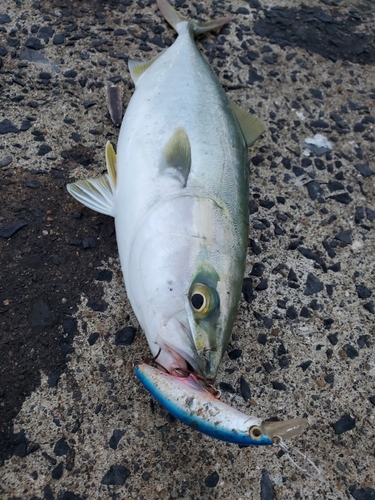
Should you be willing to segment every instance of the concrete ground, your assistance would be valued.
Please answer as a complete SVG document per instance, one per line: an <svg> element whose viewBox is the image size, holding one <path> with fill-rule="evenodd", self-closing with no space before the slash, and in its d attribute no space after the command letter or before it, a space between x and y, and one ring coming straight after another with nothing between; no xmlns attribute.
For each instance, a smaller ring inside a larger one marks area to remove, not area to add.
<svg viewBox="0 0 375 500"><path fill-rule="evenodd" d="M311 0L307 7L301 0L232 0L179 4L180 11L205 19L232 12L232 24L197 40L232 99L262 118L268 130L251 150L249 247L243 293L228 352L224 357L217 381L223 400L244 412L266 419L305 416L310 424L304 434L291 443L322 469L323 482L299 471L276 447L244 448L216 441L184 426L160 407L137 381L132 371L133 364L149 355L149 348L126 298L111 219L82 207L64 190L67 181L100 175L104 168L104 145L109 138L116 145L118 130L110 119L105 102L105 86L109 83L120 85L125 109L133 91L126 59L148 59L173 42L174 32L159 15L155 4L141 1L34 0L6 0L0 4L0 329L0 499L218 499L288 499L375 500L375 358L374 354L375 146L375 7L372 1ZM317 134L324 136L318 141L302 144Z"/></svg>

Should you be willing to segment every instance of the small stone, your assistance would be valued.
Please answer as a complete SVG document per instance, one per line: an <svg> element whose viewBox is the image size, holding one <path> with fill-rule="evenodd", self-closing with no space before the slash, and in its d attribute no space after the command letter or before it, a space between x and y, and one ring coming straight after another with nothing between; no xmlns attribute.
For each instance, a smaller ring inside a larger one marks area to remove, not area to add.
<svg viewBox="0 0 375 500"><path fill-rule="evenodd" d="M371 301L369 302L363 305L363 306L366 310L372 314L375 314L375 305L373 301Z"/></svg>
<svg viewBox="0 0 375 500"><path fill-rule="evenodd" d="M359 298L362 299L366 299L372 296L372 291L365 286L363 285L356 285L356 290Z"/></svg>
<svg viewBox="0 0 375 500"><path fill-rule="evenodd" d="M242 350L240 349L235 349L229 352L228 351L228 355L231 360L235 360L241 357L242 353Z"/></svg>
<svg viewBox="0 0 375 500"><path fill-rule="evenodd" d="M113 274L112 271L105 269L103 270L98 270L97 274L95 279L99 281L104 281L108 282L108 283L112 281Z"/></svg>
<svg viewBox="0 0 375 500"><path fill-rule="evenodd" d="M260 263L255 263L250 273L250 275L256 276L258 277L262 276L263 273L265 268L264 264Z"/></svg>
<svg viewBox="0 0 375 500"><path fill-rule="evenodd" d="M109 447L114 450L116 450L119 443L119 442L125 433L125 430L117 429L115 430L114 430L112 435L109 441Z"/></svg>
<svg viewBox="0 0 375 500"><path fill-rule="evenodd" d="M105 301L101 299L97 299L99 300L89 300L87 303L87 307L91 308L92 310L102 312L106 311L108 307L108 303Z"/></svg>
<svg viewBox="0 0 375 500"><path fill-rule="evenodd" d="M286 311L286 316L289 320L294 321L298 318L298 314L297 311L294 306L289 306Z"/></svg>
<svg viewBox="0 0 375 500"><path fill-rule="evenodd" d="M258 343L262 345L265 345L267 341L267 334L259 334L257 338Z"/></svg>
<svg viewBox="0 0 375 500"><path fill-rule="evenodd" d="M11 164L13 160L13 157L10 155L8 155L4 157L0 160L0 168L5 167Z"/></svg>
<svg viewBox="0 0 375 500"><path fill-rule="evenodd" d="M70 448L64 437L61 437L56 443L54 448L54 452L56 456L62 456L67 454L70 450Z"/></svg>
<svg viewBox="0 0 375 500"><path fill-rule="evenodd" d="M96 105L96 102L91 100L85 100L83 103L84 108L87 109L88 109L93 106Z"/></svg>
<svg viewBox="0 0 375 500"><path fill-rule="evenodd" d="M49 376L47 382L49 387L54 388L52 387L57 387L58 383L60 379L61 375L60 373L56 373Z"/></svg>
<svg viewBox="0 0 375 500"><path fill-rule="evenodd" d="M82 240L82 245L84 249L92 248L96 248L98 245L98 241L97 239L92 237L89 237Z"/></svg>
<svg viewBox="0 0 375 500"><path fill-rule="evenodd" d="M337 422L333 424L334 429L336 434L340 435L346 432L355 428L356 420L356 419L352 417L348 414L344 414Z"/></svg>
<svg viewBox="0 0 375 500"><path fill-rule="evenodd" d="M250 387L248 383L243 376L241 376L240 381L240 392L245 402L248 402L251 398L251 394Z"/></svg>
<svg viewBox="0 0 375 500"><path fill-rule="evenodd" d="M359 356L359 353L356 348L355 348L349 344L345 344L343 347L343 349L346 353L347 355L350 359L354 359Z"/></svg>
<svg viewBox="0 0 375 500"><path fill-rule="evenodd" d="M338 202L346 205L350 204L353 200L350 196L349 193L345 192L346 193L341 193L334 195L330 196L330 199L333 199Z"/></svg>
<svg viewBox="0 0 375 500"><path fill-rule="evenodd" d="M52 475L52 479L58 480L62 477L63 473L63 462L61 462L52 470L51 477Z"/></svg>
<svg viewBox="0 0 375 500"><path fill-rule="evenodd" d="M100 336L99 332L95 332L89 335L88 342L90 346L94 345L99 338Z"/></svg>
<svg viewBox="0 0 375 500"><path fill-rule="evenodd" d="M272 384L273 388L277 390L281 390L286 391L287 389L286 385L282 383L275 381L273 381Z"/></svg>
<svg viewBox="0 0 375 500"><path fill-rule="evenodd" d="M220 389L224 392L227 392L231 394L235 394L236 392L232 385L228 383L224 382L221 382L219 385Z"/></svg>
<svg viewBox="0 0 375 500"><path fill-rule="evenodd" d="M0 14L0 24L5 24L11 22L11 19L9 15L7 14Z"/></svg>
<svg viewBox="0 0 375 500"><path fill-rule="evenodd" d="M11 224L0 228L0 237L7 239L10 238L18 231L22 228L28 225L26 222L19 220Z"/></svg>
<svg viewBox="0 0 375 500"><path fill-rule="evenodd" d="M47 327L53 326L57 323L57 319L55 315L48 305L42 299L38 299L34 304L31 312L30 321L31 327L41 331Z"/></svg>
<svg viewBox="0 0 375 500"><path fill-rule="evenodd" d="M273 486L269 476L266 470L264 469L263 468L260 483L260 500L275 500L276 498Z"/></svg>
<svg viewBox="0 0 375 500"><path fill-rule="evenodd" d="M303 362L299 365L297 366L299 367L304 371L306 371L312 363L312 361L310 360Z"/></svg>
<svg viewBox="0 0 375 500"><path fill-rule="evenodd" d="M34 179L30 179L32 180L26 180L25 183L26 187L33 188L31 189L36 189L40 187L41 185L41 184L38 180Z"/></svg>
<svg viewBox="0 0 375 500"><path fill-rule="evenodd" d="M329 334L327 337L329 341L332 345L337 345L338 341L338 334L336 333L332 334Z"/></svg>
<svg viewBox="0 0 375 500"><path fill-rule="evenodd" d="M58 45L63 44L65 40L65 36L62 34L55 34L53 38L53 44Z"/></svg>
<svg viewBox="0 0 375 500"><path fill-rule="evenodd" d="M132 344L135 338L136 330L134 327L128 326L116 332L115 337L115 342L114 340L115 345L120 346L127 346Z"/></svg>
<svg viewBox="0 0 375 500"><path fill-rule="evenodd" d="M304 295L310 296L323 290L324 286L322 282L316 277L311 273L309 273L307 279Z"/></svg>
<svg viewBox="0 0 375 500"><path fill-rule="evenodd" d="M25 45L27 47L34 50L39 50L43 48L43 44L41 42L39 38L33 37L31 37L26 40Z"/></svg>
<svg viewBox="0 0 375 500"><path fill-rule="evenodd" d="M351 495L354 499L355 500L375 500L375 489L370 487L356 488L355 486L351 486L349 489Z"/></svg>
<svg viewBox="0 0 375 500"><path fill-rule="evenodd" d="M369 400L372 405L375 406L375 395L370 397L369 396Z"/></svg>
<svg viewBox="0 0 375 500"><path fill-rule="evenodd" d="M43 492L43 500L54 500L54 497L52 489L50 485L48 484L44 487Z"/></svg>
<svg viewBox="0 0 375 500"><path fill-rule="evenodd" d="M0 122L0 134L15 133L19 133L19 129L8 119L5 119Z"/></svg>
<svg viewBox="0 0 375 500"><path fill-rule="evenodd" d="M307 184L307 186L308 194L312 200L316 200L319 197L323 196L324 192L323 188L320 185L317 181L312 181Z"/></svg>
<svg viewBox="0 0 375 500"><path fill-rule="evenodd" d="M101 484L106 485L123 485L128 477L130 476L130 472L127 468L122 465L112 465L101 481Z"/></svg>
<svg viewBox="0 0 375 500"><path fill-rule="evenodd" d="M244 278L243 282L242 289L243 296L245 301L249 303L253 302L256 298L258 296L254 293L253 288L253 282L252 278Z"/></svg>
<svg viewBox="0 0 375 500"><path fill-rule="evenodd" d="M307 307L305 306L303 306L300 312L300 316L305 318L307 319L311 317L311 315Z"/></svg>
<svg viewBox="0 0 375 500"><path fill-rule="evenodd" d="M350 245L352 244L351 231L349 230L344 230L337 234L334 238L335 239L339 241L344 245Z"/></svg>
<svg viewBox="0 0 375 500"><path fill-rule="evenodd" d="M365 164L356 164L354 165L357 170L361 175L365 177L369 177L374 174L374 173L369 166L369 164L367 163Z"/></svg>
<svg viewBox="0 0 375 500"><path fill-rule="evenodd" d="M52 151L52 148L47 144L42 144L39 148L37 155L39 156L43 156L47 154Z"/></svg>
<svg viewBox="0 0 375 500"><path fill-rule="evenodd" d="M212 488L216 487L219 481L219 474L215 471L209 475L205 478L205 483L206 487Z"/></svg>

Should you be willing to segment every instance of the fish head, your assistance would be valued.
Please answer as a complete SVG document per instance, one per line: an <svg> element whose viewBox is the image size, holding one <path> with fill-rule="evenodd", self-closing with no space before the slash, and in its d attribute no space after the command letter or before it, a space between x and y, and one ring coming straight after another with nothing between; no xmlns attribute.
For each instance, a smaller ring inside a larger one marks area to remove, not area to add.
<svg viewBox="0 0 375 500"><path fill-rule="evenodd" d="M231 332L234 317L237 307L230 303L231 294L226 291L228 287L211 265L206 264L199 268L191 283L185 302L185 308L190 336L194 345L194 362L193 367L200 376L208 380L214 380Z"/></svg>

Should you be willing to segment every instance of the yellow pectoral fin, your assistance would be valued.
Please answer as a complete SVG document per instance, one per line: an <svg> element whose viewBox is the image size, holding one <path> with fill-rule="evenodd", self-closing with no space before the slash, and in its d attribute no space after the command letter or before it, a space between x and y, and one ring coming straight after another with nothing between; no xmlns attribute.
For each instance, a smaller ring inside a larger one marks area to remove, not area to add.
<svg viewBox="0 0 375 500"><path fill-rule="evenodd" d="M164 161L161 167L161 172L166 173L175 177L181 181L182 187L185 187L187 182L191 167L191 148L188 136L185 130L181 127L176 129L164 148Z"/></svg>
<svg viewBox="0 0 375 500"><path fill-rule="evenodd" d="M230 100L230 106L238 121L248 146L251 146L261 134L265 131L265 127L261 120L254 115L244 110L234 102L235 101Z"/></svg>
<svg viewBox="0 0 375 500"><path fill-rule="evenodd" d="M115 187L117 182L116 161L116 154L112 145L109 141L107 141L105 150L106 160L106 164L109 177L113 190Z"/></svg>

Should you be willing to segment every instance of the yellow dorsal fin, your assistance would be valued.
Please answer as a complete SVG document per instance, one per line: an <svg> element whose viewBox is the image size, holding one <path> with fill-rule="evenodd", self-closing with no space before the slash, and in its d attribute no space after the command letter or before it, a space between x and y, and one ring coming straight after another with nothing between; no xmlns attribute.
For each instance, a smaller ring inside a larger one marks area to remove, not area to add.
<svg viewBox="0 0 375 500"><path fill-rule="evenodd" d="M265 130L264 125L259 118L243 109L234 102L235 101L230 100L230 106L238 121L248 146L251 146L255 141Z"/></svg>
<svg viewBox="0 0 375 500"><path fill-rule="evenodd" d="M115 188L117 182L116 161L116 154L112 145L109 140L108 142L107 140L105 151L106 159L106 164L110 182L113 188Z"/></svg>
<svg viewBox="0 0 375 500"><path fill-rule="evenodd" d="M144 72L162 55L164 51L162 51L154 57L146 61L140 61L142 62L131 60L128 61L128 66L133 82L136 84Z"/></svg>

